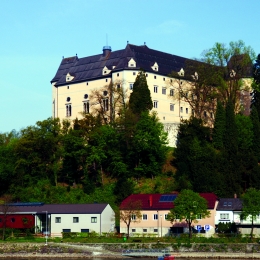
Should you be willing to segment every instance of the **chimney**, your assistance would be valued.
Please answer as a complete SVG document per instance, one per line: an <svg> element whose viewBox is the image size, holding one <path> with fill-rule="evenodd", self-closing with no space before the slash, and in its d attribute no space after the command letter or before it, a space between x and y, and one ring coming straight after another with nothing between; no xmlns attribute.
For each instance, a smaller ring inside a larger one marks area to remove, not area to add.
<svg viewBox="0 0 260 260"><path fill-rule="evenodd" d="M108 56L111 52L112 51L111 46L104 46L103 49L103 56L106 56L104 57Z"/></svg>
<svg viewBox="0 0 260 260"><path fill-rule="evenodd" d="M150 195L149 198L149 206L152 207L152 195Z"/></svg>

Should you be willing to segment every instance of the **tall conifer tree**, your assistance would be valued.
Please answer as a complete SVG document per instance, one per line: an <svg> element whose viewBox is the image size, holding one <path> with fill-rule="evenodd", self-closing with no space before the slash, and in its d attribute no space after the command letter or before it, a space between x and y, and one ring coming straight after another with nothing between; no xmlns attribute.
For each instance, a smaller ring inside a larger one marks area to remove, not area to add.
<svg viewBox="0 0 260 260"><path fill-rule="evenodd" d="M231 100L230 99L227 103L226 110L226 121L225 125L224 140L223 138L224 143L224 147L230 156L231 154L236 155L237 153L238 148L237 131L235 120L234 106Z"/></svg>
<svg viewBox="0 0 260 260"><path fill-rule="evenodd" d="M226 116L225 114L225 110L221 102L218 102L217 105L216 117L215 120L213 132L213 146L217 149L222 149L223 147L223 138L225 130L225 120Z"/></svg>
<svg viewBox="0 0 260 260"><path fill-rule="evenodd" d="M251 112L250 116L253 126L253 144L252 148L253 152L256 157L259 163L260 159L260 125L258 112L255 106L253 106Z"/></svg>
<svg viewBox="0 0 260 260"><path fill-rule="evenodd" d="M150 91L148 86L145 74L145 72L141 70L138 74L136 78L135 82L133 86L133 91L130 96L129 102L129 106L133 113L137 115L141 115L142 112L148 111L152 109L153 107L153 103L152 103Z"/></svg>

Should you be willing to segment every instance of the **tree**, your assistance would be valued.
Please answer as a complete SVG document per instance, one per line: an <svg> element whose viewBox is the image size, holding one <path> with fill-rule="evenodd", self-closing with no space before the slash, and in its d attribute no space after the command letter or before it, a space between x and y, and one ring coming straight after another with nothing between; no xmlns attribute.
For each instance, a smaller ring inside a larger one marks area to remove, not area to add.
<svg viewBox="0 0 260 260"><path fill-rule="evenodd" d="M128 106L127 100L129 96L128 91L123 87L124 83L123 81L115 81L98 89L94 89L91 93L89 98L91 99L90 107L83 112L83 115L90 113L94 116L100 118L103 124L114 124L116 119Z"/></svg>
<svg viewBox="0 0 260 260"><path fill-rule="evenodd" d="M202 219L210 216L210 212L207 210L208 206L207 205L207 201L203 198L197 193L196 193L191 190L182 190L173 203L174 205L173 209L171 209L169 214L168 216L168 220L172 223L178 219L182 222L184 220L187 224L189 228L189 237L192 238L192 223L196 223L197 221L198 216L200 215Z"/></svg>
<svg viewBox="0 0 260 260"><path fill-rule="evenodd" d="M5 240L5 235L7 226L8 214L9 214L15 211L15 210L11 203L12 201L12 196L8 194L5 194L0 202L0 211L3 216L3 221L2 236L2 240Z"/></svg>
<svg viewBox="0 0 260 260"><path fill-rule="evenodd" d="M129 107L132 111L134 114L139 115L143 112L151 110L153 107L153 103L152 103L150 91L147 82L145 73L142 69L138 74L134 83L133 87L133 91L130 96L129 103Z"/></svg>
<svg viewBox="0 0 260 260"><path fill-rule="evenodd" d="M236 154L238 150L238 142L237 129L235 121L235 118L234 105L231 100L229 100L226 107L226 119L224 135L223 139L224 147L228 154L231 155L236 155Z"/></svg>
<svg viewBox="0 0 260 260"><path fill-rule="evenodd" d="M197 118L203 120L204 123L212 127L213 121L213 115L216 109L216 104L215 100L217 96L216 88L215 84L218 77L218 70L216 70L215 66L200 62L191 60L187 60L185 66L185 71L177 72L172 72L169 76L172 78L168 81L168 85L171 89L169 98L173 100L177 100L180 107L183 102L188 104L192 111L192 115Z"/></svg>
<svg viewBox="0 0 260 260"><path fill-rule="evenodd" d="M253 74L254 80L252 85L253 91L251 106L254 106L256 109L258 113L259 116L260 114L260 54L259 54L256 61L253 66Z"/></svg>
<svg viewBox="0 0 260 260"><path fill-rule="evenodd" d="M120 208L120 221L124 222L126 224L127 228L127 238L129 238L129 231L131 223L134 222L139 223L141 220L142 216L141 212L142 206L142 202L138 200L136 201L132 200L128 200L127 202L123 204Z"/></svg>
<svg viewBox="0 0 260 260"><path fill-rule="evenodd" d="M252 124L252 130L253 134L252 147L254 153L256 157L258 162L260 162L260 128L259 115L256 107L253 104L250 116Z"/></svg>
<svg viewBox="0 0 260 260"><path fill-rule="evenodd" d="M216 115L214 124L213 133L213 137L212 135L213 140L213 144L214 148L218 149L222 149L223 147L223 139L225 128L225 124L226 122L225 117L226 119L225 110L221 102L218 102L217 105Z"/></svg>
<svg viewBox="0 0 260 260"><path fill-rule="evenodd" d="M250 236L251 242L253 237L254 222L259 215L260 211L260 202L259 204L260 198L260 191L254 188L249 188L246 192L246 193L242 195L242 208L241 219L245 219L249 217L249 218L251 222L251 231Z"/></svg>
<svg viewBox="0 0 260 260"><path fill-rule="evenodd" d="M161 173L163 164L166 159L168 149L166 145L167 143L167 134L168 133L164 132L163 125L159 121L155 112L150 115L147 111L141 113L139 120L135 126L128 151L127 157L127 161L130 163L129 167L133 172L134 176L138 178L142 176L148 176L153 177Z"/></svg>
<svg viewBox="0 0 260 260"><path fill-rule="evenodd" d="M222 102L226 104L229 100L232 102L235 110L238 111L241 109L240 104L241 90L249 91L250 84L247 84L247 82L242 80L243 78L251 76L251 72L252 62L255 57L255 53L251 47L246 45L242 40L235 42L231 41L228 47L222 43L215 43L213 47L207 50L202 53L202 61L212 65L217 66L222 69L217 69L218 73L218 77L216 77L215 85L216 85L218 91L218 95Z"/></svg>

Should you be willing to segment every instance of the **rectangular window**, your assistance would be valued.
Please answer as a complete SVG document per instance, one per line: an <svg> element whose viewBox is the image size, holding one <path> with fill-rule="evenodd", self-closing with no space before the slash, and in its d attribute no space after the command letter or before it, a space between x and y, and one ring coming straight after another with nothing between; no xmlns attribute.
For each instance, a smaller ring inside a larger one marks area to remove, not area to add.
<svg viewBox="0 0 260 260"><path fill-rule="evenodd" d="M136 215L133 214L131 217L131 220L134 221L136 220Z"/></svg>
<svg viewBox="0 0 260 260"><path fill-rule="evenodd" d="M166 88L162 88L162 94L165 95L166 95Z"/></svg>
<svg viewBox="0 0 260 260"><path fill-rule="evenodd" d="M79 217L73 217L73 223L78 223L79 221Z"/></svg>
<svg viewBox="0 0 260 260"><path fill-rule="evenodd" d="M147 233L147 229L143 229L144 234L146 231Z"/></svg>
<svg viewBox="0 0 260 260"><path fill-rule="evenodd" d="M89 229L81 229L81 233L89 233Z"/></svg>
<svg viewBox="0 0 260 260"><path fill-rule="evenodd" d="M120 89L120 84L117 84L117 89Z"/></svg>
<svg viewBox="0 0 260 260"><path fill-rule="evenodd" d="M180 107L180 111L182 114L183 110L183 107Z"/></svg>
<svg viewBox="0 0 260 260"><path fill-rule="evenodd" d="M61 223L61 217L55 217L55 223Z"/></svg>
<svg viewBox="0 0 260 260"><path fill-rule="evenodd" d="M97 223L97 217L91 217L91 223Z"/></svg>
<svg viewBox="0 0 260 260"><path fill-rule="evenodd" d="M174 104L170 104L170 111L174 111Z"/></svg>
<svg viewBox="0 0 260 260"><path fill-rule="evenodd" d="M133 234L135 231L136 233L136 229L132 229Z"/></svg>
<svg viewBox="0 0 260 260"><path fill-rule="evenodd" d="M156 79L156 76L154 76L154 79Z"/></svg>
<svg viewBox="0 0 260 260"><path fill-rule="evenodd" d="M72 113L72 109L71 104L67 104L66 107L66 117L71 117Z"/></svg>
<svg viewBox="0 0 260 260"><path fill-rule="evenodd" d="M186 108L186 114L188 114L188 108Z"/></svg>
<svg viewBox="0 0 260 260"><path fill-rule="evenodd" d="M103 107L104 112L105 111L109 111L109 104L108 99L104 99L102 100L103 104L102 103Z"/></svg>
<svg viewBox="0 0 260 260"><path fill-rule="evenodd" d="M220 219L227 220L229 220L229 213L221 213L220 215Z"/></svg>
<svg viewBox="0 0 260 260"><path fill-rule="evenodd" d="M163 81L165 81L165 78L163 78Z"/></svg>
<svg viewBox="0 0 260 260"><path fill-rule="evenodd" d="M170 89L170 96L174 96L174 90L172 89Z"/></svg>
<svg viewBox="0 0 260 260"><path fill-rule="evenodd" d="M133 75L136 75L136 72L133 72Z"/></svg>
<svg viewBox="0 0 260 260"><path fill-rule="evenodd" d="M168 220L168 214L165 214L164 217L165 220Z"/></svg>
<svg viewBox="0 0 260 260"><path fill-rule="evenodd" d="M67 232L71 232L71 229L63 229L62 232L67 233Z"/></svg>
<svg viewBox="0 0 260 260"><path fill-rule="evenodd" d="M89 112L89 101L85 101L83 104L83 112L88 114Z"/></svg>
<svg viewBox="0 0 260 260"><path fill-rule="evenodd" d="M158 101L153 101L153 106L154 108L158 108Z"/></svg>
<svg viewBox="0 0 260 260"><path fill-rule="evenodd" d="M158 220L158 214L154 214L153 217L154 220Z"/></svg>
<svg viewBox="0 0 260 260"><path fill-rule="evenodd" d="M119 73L117 73L117 77L119 77Z"/></svg>
<svg viewBox="0 0 260 260"><path fill-rule="evenodd" d="M129 85L129 89L132 90L133 90L133 85L135 84L131 83Z"/></svg>
<svg viewBox="0 0 260 260"><path fill-rule="evenodd" d="M143 214L142 218L143 220L147 220L148 219L147 214Z"/></svg>
<svg viewBox="0 0 260 260"><path fill-rule="evenodd" d="M158 86L154 86L154 93L157 93L158 91Z"/></svg>
<svg viewBox="0 0 260 260"><path fill-rule="evenodd" d="M154 229L154 232L158 232L158 229Z"/></svg>

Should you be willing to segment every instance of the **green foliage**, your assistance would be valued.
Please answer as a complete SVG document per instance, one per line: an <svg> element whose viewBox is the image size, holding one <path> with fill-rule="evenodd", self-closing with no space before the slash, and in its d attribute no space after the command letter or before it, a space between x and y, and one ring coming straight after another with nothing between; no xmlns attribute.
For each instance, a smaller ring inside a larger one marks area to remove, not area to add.
<svg viewBox="0 0 260 260"><path fill-rule="evenodd" d="M234 222L230 223L232 222L225 222L227 223L221 222L219 222L218 227L218 232L221 233L235 233L237 232L237 228L235 223Z"/></svg>
<svg viewBox="0 0 260 260"><path fill-rule="evenodd" d="M137 115L141 115L142 112L146 112L152 109L153 108L153 104L151 98L149 87L148 88L145 72L141 70L138 74L134 83L133 87L133 91L130 96L129 102L129 106L133 113Z"/></svg>
<svg viewBox="0 0 260 260"><path fill-rule="evenodd" d="M235 121L236 127L238 133L237 137L238 136L237 140L238 142L238 146L239 150L247 151L251 149L253 142L253 125L250 117L239 114L238 113L235 117ZM246 135L246 139L245 137Z"/></svg>
<svg viewBox="0 0 260 260"><path fill-rule="evenodd" d="M192 231L191 227L192 223L196 223L197 219L197 216L200 215L202 219L210 216L210 212L206 209L208 208L207 201L198 194L190 190L182 190L181 192L174 201L174 205L173 209L171 209L167 219L173 223L174 220L179 219L180 221L184 220L188 225L189 229L189 233L190 239L192 235Z"/></svg>
<svg viewBox="0 0 260 260"><path fill-rule="evenodd" d="M222 149L223 147L223 140L225 128L225 122L226 124L225 115L225 111L221 102L218 102L217 105L217 109L216 114L213 131L213 137L212 135L213 141L213 146L217 149Z"/></svg>
<svg viewBox="0 0 260 260"><path fill-rule="evenodd" d="M252 124L252 130L253 134L252 141L252 149L256 158L257 158L257 161L260 162L260 128L259 115L256 107L253 104L250 116Z"/></svg>
<svg viewBox="0 0 260 260"><path fill-rule="evenodd" d="M251 229L251 241L253 237L254 221L255 221L257 216L259 216L260 210L260 203L259 205L260 197L260 191L254 188L249 188L246 192L242 197L242 206L243 204L241 218L244 219L250 218L252 228Z"/></svg>

